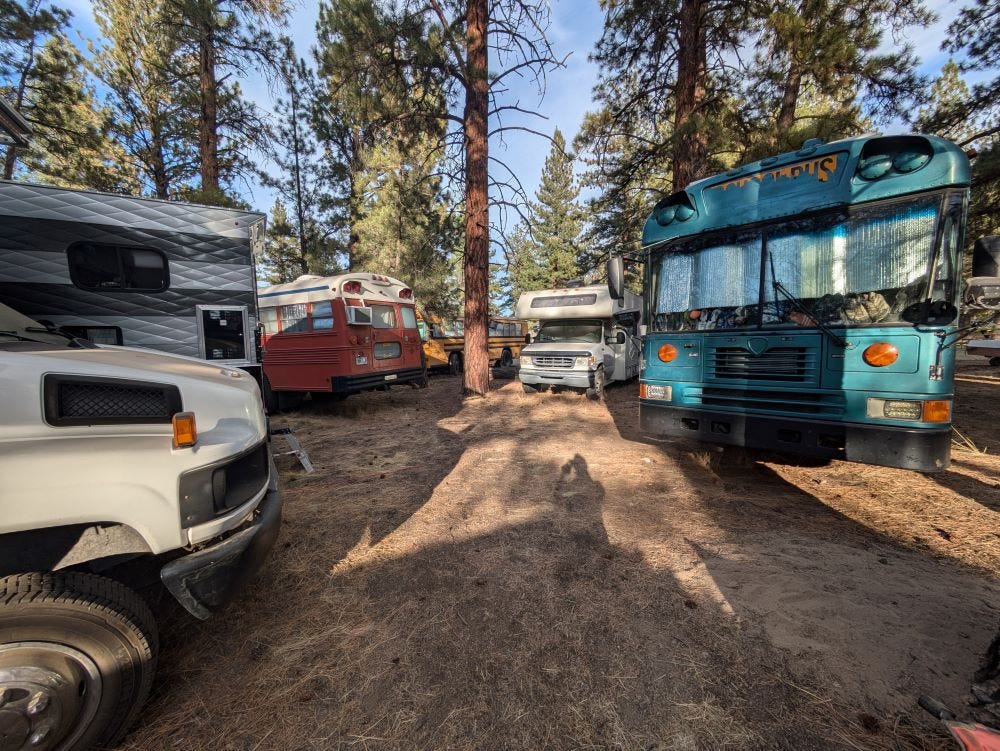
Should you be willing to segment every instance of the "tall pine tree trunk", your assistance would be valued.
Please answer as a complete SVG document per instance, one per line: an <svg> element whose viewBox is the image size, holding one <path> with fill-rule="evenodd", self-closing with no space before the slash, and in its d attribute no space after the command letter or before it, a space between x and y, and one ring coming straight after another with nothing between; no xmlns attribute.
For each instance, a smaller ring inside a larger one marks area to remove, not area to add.
<svg viewBox="0 0 1000 751"><path fill-rule="evenodd" d="M216 194L220 193L218 150L218 83L216 79L216 53L214 33L213 2L207 2L204 7L204 17L199 20L201 25L199 44L200 71L199 80L201 110L199 139L201 190L207 194Z"/></svg>
<svg viewBox="0 0 1000 751"><path fill-rule="evenodd" d="M168 199L170 187L166 166L163 132L163 120L161 114L154 110L151 114L150 143L150 166L156 198Z"/></svg>
<svg viewBox="0 0 1000 751"><path fill-rule="evenodd" d="M777 119L773 146L777 146L779 141L788 137L795 122L795 115L802 79L802 72L800 66L793 60L790 64L786 75L781 102Z"/></svg>
<svg viewBox="0 0 1000 751"><path fill-rule="evenodd" d="M678 68L675 98L673 178L673 191L681 190L702 174L706 166L708 150L707 133L699 129L697 115L706 98L706 35L703 15L708 11L706 0L681 0L680 23L677 58Z"/></svg>
<svg viewBox="0 0 1000 751"><path fill-rule="evenodd" d="M489 368L487 334L489 285L488 133L488 95L487 0L467 0L466 17L467 48L466 97L464 117L466 203L464 278L465 283L464 344L464 390L465 394L485 396L489 390Z"/></svg>

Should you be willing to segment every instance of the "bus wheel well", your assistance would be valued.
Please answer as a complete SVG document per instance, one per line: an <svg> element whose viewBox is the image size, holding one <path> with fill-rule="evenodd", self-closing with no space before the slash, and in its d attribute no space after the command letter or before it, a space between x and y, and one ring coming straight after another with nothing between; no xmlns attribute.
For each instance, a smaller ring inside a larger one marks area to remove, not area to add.
<svg viewBox="0 0 1000 751"><path fill-rule="evenodd" d="M454 375L460 374L464 368L462 353L458 352L451 352L448 359L449 371Z"/></svg>
<svg viewBox="0 0 1000 751"><path fill-rule="evenodd" d="M104 571L126 560L153 553L142 536L131 527L117 523L93 523L60 526L0 534L0 576L36 571L54 571L84 566L87 570L97 572Z"/></svg>

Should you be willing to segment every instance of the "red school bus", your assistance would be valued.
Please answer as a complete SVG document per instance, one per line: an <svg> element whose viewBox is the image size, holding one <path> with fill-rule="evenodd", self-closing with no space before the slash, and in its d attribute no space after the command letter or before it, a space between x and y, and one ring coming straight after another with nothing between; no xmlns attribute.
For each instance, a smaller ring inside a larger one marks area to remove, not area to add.
<svg viewBox="0 0 1000 751"><path fill-rule="evenodd" d="M426 373L423 361L412 290L401 281L382 275L359 272L330 277L304 275L292 282L260 289L257 296L264 352L265 392L272 408L292 408L308 393L343 398L350 394L400 383L425 384Z"/></svg>

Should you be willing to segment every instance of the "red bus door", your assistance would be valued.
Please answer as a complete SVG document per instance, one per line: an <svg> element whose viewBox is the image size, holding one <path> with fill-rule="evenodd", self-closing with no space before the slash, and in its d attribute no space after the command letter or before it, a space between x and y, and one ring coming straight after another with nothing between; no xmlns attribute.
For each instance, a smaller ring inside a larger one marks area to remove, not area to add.
<svg viewBox="0 0 1000 751"><path fill-rule="evenodd" d="M376 372L401 370L403 366L403 333L397 306L390 304L371 304L372 316L372 370Z"/></svg>

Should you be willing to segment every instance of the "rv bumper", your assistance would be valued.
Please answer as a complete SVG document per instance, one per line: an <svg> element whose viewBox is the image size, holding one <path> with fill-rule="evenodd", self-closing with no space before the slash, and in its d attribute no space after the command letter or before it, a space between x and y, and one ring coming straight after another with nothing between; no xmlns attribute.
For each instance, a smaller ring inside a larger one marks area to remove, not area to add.
<svg viewBox="0 0 1000 751"><path fill-rule="evenodd" d="M685 409L640 400L640 431L654 437L689 439L713 443L858 462L930 472L945 470L950 464L951 427L928 429L878 426Z"/></svg>
<svg viewBox="0 0 1000 751"><path fill-rule="evenodd" d="M422 368L412 368L394 371L371 373L354 376L339 376L331 378L331 389L333 393L350 394L390 385L420 381L426 377L426 370Z"/></svg>
<svg viewBox="0 0 1000 751"><path fill-rule="evenodd" d="M568 370L560 371L526 370L522 368L519 372L519 378L521 382L530 385L556 385L577 388L590 388L594 386L595 371L574 371Z"/></svg>
<svg viewBox="0 0 1000 751"><path fill-rule="evenodd" d="M256 509L254 517L243 527L222 541L171 561L161 569L161 579L166 587L191 614L201 619L207 619L213 611L225 604L238 589L258 571L276 541L280 526L282 501L277 481L277 473L272 464L268 491Z"/></svg>

